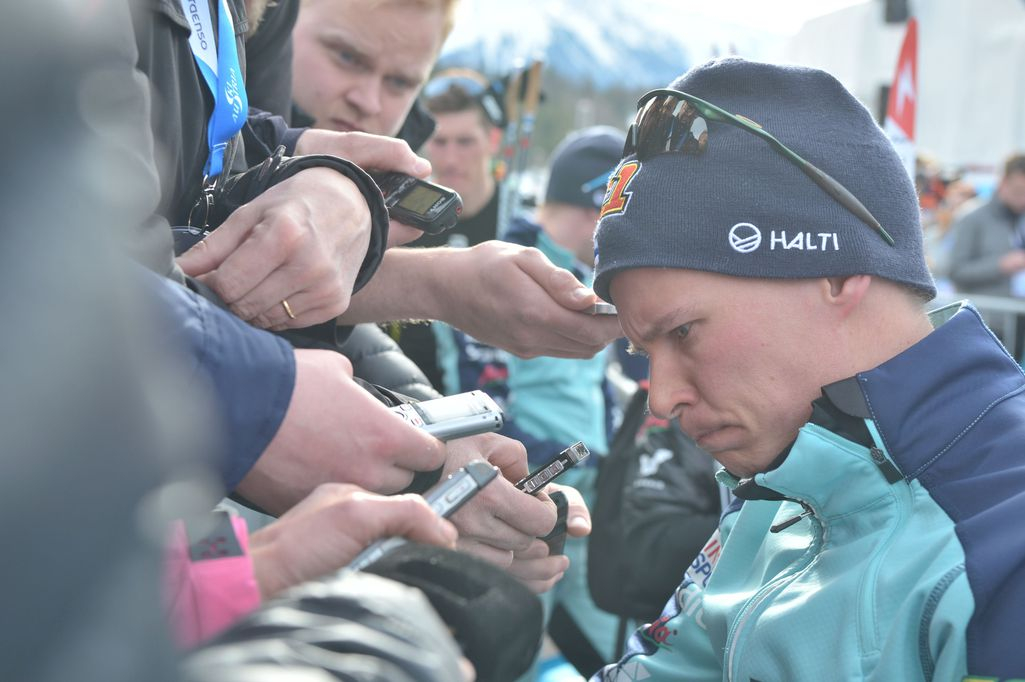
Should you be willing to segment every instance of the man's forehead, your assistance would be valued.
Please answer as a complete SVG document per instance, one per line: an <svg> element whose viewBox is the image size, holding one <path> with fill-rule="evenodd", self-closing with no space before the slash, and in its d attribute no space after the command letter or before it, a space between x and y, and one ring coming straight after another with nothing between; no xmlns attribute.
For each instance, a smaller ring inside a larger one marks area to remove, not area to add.
<svg viewBox="0 0 1025 682"><path fill-rule="evenodd" d="M437 122L437 133L452 136L487 132L484 120L484 114L476 106L474 108L433 114Z"/></svg>
<svg viewBox="0 0 1025 682"><path fill-rule="evenodd" d="M367 0L307 0L300 13L300 17L326 28L336 30L365 51L389 54L423 51L428 48L441 48L444 15L441 7L415 2ZM408 16L404 21L397 18L406 13L418 15L415 20ZM437 19L433 22L426 20L431 16ZM433 32L429 30L433 25L437 30ZM433 66L433 59L427 66Z"/></svg>

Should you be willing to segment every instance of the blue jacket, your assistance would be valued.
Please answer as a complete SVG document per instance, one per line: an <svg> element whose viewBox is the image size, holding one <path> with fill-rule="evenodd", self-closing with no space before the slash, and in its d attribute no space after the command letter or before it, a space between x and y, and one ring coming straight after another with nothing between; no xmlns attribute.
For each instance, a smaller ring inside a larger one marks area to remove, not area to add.
<svg viewBox="0 0 1025 682"><path fill-rule="evenodd" d="M179 351L189 371L184 384L199 391L208 390L212 395L222 431L223 457L215 463L226 491L231 492L246 474L274 437L289 405L295 380L295 358L291 346L281 338L251 326L176 283L148 272L140 272L143 286L152 298L163 327L163 336L172 350Z"/></svg>
<svg viewBox="0 0 1025 682"><path fill-rule="evenodd" d="M1025 676L1025 649L1022 635L1025 607L1025 376L971 307L955 304L934 313L935 331L916 345L874 369L824 388L815 410L819 417L831 411L868 431L862 445L834 420L812 417L778 467L742 482L720 471L720 477L748 499L724 517L718 530L689 568L660 618L633 635L624 658L592 678L609 682L631 680L787 680L920 680L1005 679Z"/></svg>

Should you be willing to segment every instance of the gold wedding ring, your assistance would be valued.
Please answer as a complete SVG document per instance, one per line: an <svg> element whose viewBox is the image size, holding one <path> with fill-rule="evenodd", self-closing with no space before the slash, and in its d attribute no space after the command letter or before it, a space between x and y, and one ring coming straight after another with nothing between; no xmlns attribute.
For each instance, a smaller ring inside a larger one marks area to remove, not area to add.
<svg viewBox="0 0 1025 682"><path fill-rule="evenodd" d="M282 300L281 303L286 313L290 319L294 320L296 317L291 308L287 300Z"/></svg>

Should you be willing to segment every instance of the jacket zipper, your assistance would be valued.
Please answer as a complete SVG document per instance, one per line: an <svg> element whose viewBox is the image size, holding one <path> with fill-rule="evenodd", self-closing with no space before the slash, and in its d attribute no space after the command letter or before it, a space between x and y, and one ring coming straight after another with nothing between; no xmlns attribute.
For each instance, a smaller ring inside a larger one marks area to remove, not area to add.
<svg viewBox="0 0 1025 682"><path fill-rule="evenodd" d="M802 501L787 498L791 501L799 503L805 511L771 527L769 532L779 532L791 526L807 516L811 520L814 533L813 541L802 559L808 558L807 562L801 567L766 584L748 603L743 609L739 617L735 620L736 624L729 636L726 645L727 657L727 681L734 682L734 660L741 633L750 619L765 601L774 593L800 576L813 564L825 542L826 530L810 505Z"/></svg>

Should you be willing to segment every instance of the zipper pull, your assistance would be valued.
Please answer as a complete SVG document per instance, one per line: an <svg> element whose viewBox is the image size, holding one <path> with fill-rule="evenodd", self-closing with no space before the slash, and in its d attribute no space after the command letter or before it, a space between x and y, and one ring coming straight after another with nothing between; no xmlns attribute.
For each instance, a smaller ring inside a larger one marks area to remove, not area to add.
<svg viewBox="0 0 1025 682"><path fill-rule="evenodd" d="M770 533L778 533L794 525L798 522L814 513L811 507L803 502L799 502L805 511L784 521L770 527Z"/></svg>
<svg viewBox="0 0 1025 682"><path fill-rule="evenodd" d="M873 446L868 450L873 461L882 472L888 483L892 484L903 479L905 477L890 460L886 458L882 451L878 448Z"/></svg>

